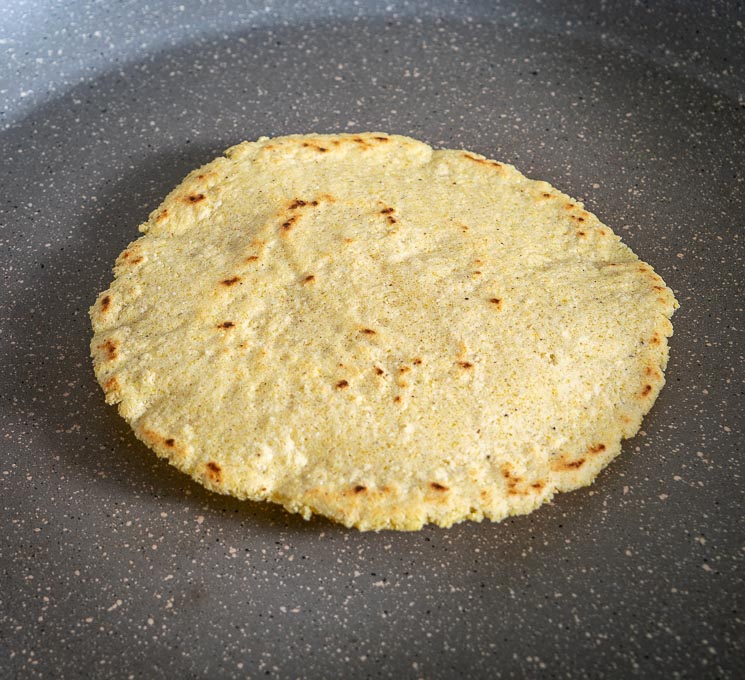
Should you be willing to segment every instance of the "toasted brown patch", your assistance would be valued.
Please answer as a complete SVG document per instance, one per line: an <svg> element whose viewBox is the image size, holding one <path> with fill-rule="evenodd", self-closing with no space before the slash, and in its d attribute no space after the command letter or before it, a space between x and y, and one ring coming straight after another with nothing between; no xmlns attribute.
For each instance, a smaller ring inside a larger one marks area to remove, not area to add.
<svg viewBox="0 0 745 680"><path fill-rule="evenodd" d="M170 447L174 447L175 445L175 439L171 438L169 438L164 440L164 442L166 446Z"/></svg>
<svg viewBox="0 0 745 680"><path fill-rule="evenodd" d="M368 328L362 328L360 332L367 335L375 335L377 334L375 330Z"/></svg>
<svg viewBox="0 0 745 680"><path fill-rule="evenodd" d="M469 369L473 368L473 364L469 362L465 361L459 361L458 360L457 365L464 369Z"/></svg>
<svg viewBox="0 0 745 680"><path fill-rule="evenodd" d="M397 404L402 402L402 398L400 395L396 395L393 400Z"/></svg>
<svg viewBox="0 0 745 680"><path fill-rule="evenodd" d="M250 255L252 256L248 256L245 260L246 263L249 263L257 261L260 258L256 255Z"/></svg>
<svg viewBox="0 0 745 680"><path fill-rule="evenodd" d="M648 384L646 385L645 385L641 392L641 396L644 397L648 395L652 390L652 386Z"/></svg>
<svg viewBox="0 0 745 680"><path fill-rule="evenodd" d="M447 491L450 489L448 487L441 484L437 482L430 482L429 486L433 489L442 492Z"/></svg>
<svg viewBox="0 0 745 680"><path fill-rule="evenodd" d="M383 369L379 367L375 367L374 370L377 375L379 375L379 376L384 374L384 370Z"/></svg>
<svg viewBox="0 0 745 680"><path fill-rule="evenodd" d="M486 159L479 158L468 153L464 153L463 156L468 159L479 164L502 168L501 164L495 161L490 161Z"/></svg>
<svg viewBox="0 0 745 680"><path fill-rule="evenodd" d="M156 222L160 222L164 220L169 216L169 212L168 209L165 209L159 213L156 218Z"/></svg>
<svg viewBox="0 0 745 680"><path fill-rule="evenodd" d="M299 199L295 199L289 204L288 209L291 210L297 209L297 208L305 206L307 204L305 200Z"/></svg>
<svg viewBox="0 0 745 680"><path fill-rule="evenodd" d="M328 151L328 149L317 144L309 142L304 142L303 141L302 146L306 148L313 148L319 152L323 153Z"/></svg>
<svg viewBox="0 0 745 680"><path fill-rule="evenodd" d="M221 483L221 467L215 461L211 461L206 464L206 475L212 482L217 483Z"/></svg>
<svg viewBox="0 0 745 680"><path fill-rule="evenodd" d="M373 138L378 141L381 142L386 142L390 141L388 137L382 136L374 136Z"/></svg>
<svg viewBox="0 0 745 680"><path fill-rule="evenodd" d="M113 340L109 338L103 343L98 347L107 353L107 359L112 360L116 359L118 355L118 351L117 345Z"/></svg>
<svg viewBox="0 0 745 680"><path fill-rule="evenodd" d="M315 276L311 274L309 274L303 279L303 283L305 284L309 284L315 281Z"/></svg>
<svg viewBox="0 0 745 680"><path fill-rule="evenodd" d="M103 387L105 392L108 393L117 391L120 387L116 376L112 376L104 383Z"/></svg>
<svg viewBox="0 0 745 680"><path fill-rule="evenodd" d="M218 328L223 329L229 329L235 326L235 323L231 321L225 321L217 326Z"/></svg>
<svg viewBox="0 0 745 680"><path fill-rule="evenodd" d="M365 492L367 489L365 486L361 485L356 485L354 488L354 492L358 494L361 493Z"/></svg>
<svg viewBox="0 0 745 680"><path fill-rule="evenodd" d="M400 374L404 374L412 370L411 369L409 366L403 366L399 368L399 372Z"/></svg>
<svg viewBox="0 0 745 680"><path fill-rule="evenodd" d="M423 361L422 359L417 357L418 358L413 359L412 362L415 365L420 365L424 362Z"/></svg>
<svg viewBox="0 0 745 680"><path fill-rule="evenodd" d="M490 298L489 302L493 305L498 309L502 309L502 299L494 297L495 298Z"/></svg>
<svg viewBox="0 0 745 680"><path fill-rule="evenodd" d="M336 383L335 387L340 390L345 389L349 387L349 382L346 380L341 380Z"/></svg>
<svg viewBox="0 0 745 680"><path fill-rule="evenodd" d="M380 210L380 214L387 215L392 213L395 211L394 208L390 207L386 207Z"/></svg>
<svg viewBox="0 0 745 680"><path fill-rule="evenodd" d="M536 491L540 491L545 487L546 483L545 481L538 481L531 484L530 487L536 490Z"/></svg>
<svg viewBox="0 0 745 680"><path fill-rule="evenodd" d="M205 195L201 193L197 194L193 194L185 197L184 202L191 204L195 204L200 202L206 199Z"/></svg>
<svg viewBox="0 0 745 680"><path fill-rule="evenodd" d="M553 467L554 470L559 471L567 471L576 470L582 467L586 461L585 457L572 461L559 460Z"/></svg>
<svg viewBox="0 0 745 680"><path fill-rule="evenodd" d="M101 301L100 305L101 309L102 312L106 312L110 306L111 300L110 296L106 295Z"/></svg>
<svg viewBox="0 0 745 680"><path fill-rule="evenodd" d="M293 225L298 219L298 215L291 216L281 224L282 231L289 232Z"/></svg>
<svg viewBox="0 0 745 680"><path fill-rule="evenodd" d="M588 453L594 455L595 455L602 452L606 450L606 445L602 443L594 445L593 445L588 448Z"/></svg>
<svg viewBox="0 0 745 680"><path fill-rule="evenodd" d="M233 277L226 279L222 280L220 283L225 286L228 287L232 286L240 282L241 278L238 276L233 276Z"/></svg>
<svg viewBox="0 0 745 680"><path fill-rule="evenodd" d="M650 341L652 345L657 345L661 344L661 339L660 337L656 332L651 339Z"/></svg>

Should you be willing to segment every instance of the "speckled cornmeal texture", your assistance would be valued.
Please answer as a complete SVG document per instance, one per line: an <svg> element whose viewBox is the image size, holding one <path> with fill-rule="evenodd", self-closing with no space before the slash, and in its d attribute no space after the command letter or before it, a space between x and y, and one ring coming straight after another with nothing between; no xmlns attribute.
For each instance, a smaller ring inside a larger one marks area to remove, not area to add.
<svg viewBox="0 0 745 680"><path fill-rule="evenodd" d="M529 180L511 166L466 151L436 150L410 138L373 133L354 135L299 135L241 143L189 175L140 228L145 233L117 259L115 280L92 307L94 366L107 397L148 446L209 488L244 498L271 500L307 517L315 512L360 529L417 529L430 522L442 525L530 512L559 492L589 484L620 450L621 439L635 434L662 387L675 298L662 280L589 211L545 182Z"/></svg>

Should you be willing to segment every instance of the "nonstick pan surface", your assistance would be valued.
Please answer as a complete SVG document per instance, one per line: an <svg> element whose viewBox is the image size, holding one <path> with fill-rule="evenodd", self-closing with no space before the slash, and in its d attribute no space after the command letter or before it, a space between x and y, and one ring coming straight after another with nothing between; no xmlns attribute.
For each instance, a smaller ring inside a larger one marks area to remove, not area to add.
<svg viewBox="0 0 745 680"><path fill-rule="evenodd" d="M0 552L0 674L4 677L125 678L337 677L454 678L739 678L745 673L743 634L743 321L745 199L745 17L740 3L564 3L284 3L25 2L8 0L0 20L2 222L0 226L1 316L0 497L4 524ZM137 235L136 227L186 173L240 140L296 132L367 131L409 134L437 146L466 148L508 162L582 200L663 276L679 297L667 384L639 433L592 487L564 495L527 517L411 533L358 533L319 519L307 522L276 507L212 495L150 453L104 400L90 366L88 308L110 280L114 257Z"/></svg>

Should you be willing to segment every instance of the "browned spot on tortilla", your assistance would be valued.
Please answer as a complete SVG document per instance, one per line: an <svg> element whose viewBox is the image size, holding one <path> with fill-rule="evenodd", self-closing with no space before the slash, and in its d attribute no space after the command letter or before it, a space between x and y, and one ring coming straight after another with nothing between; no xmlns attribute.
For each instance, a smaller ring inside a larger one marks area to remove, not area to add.
<svg viewBox="0 0 745 680"><path fill-rule="evenodd" d="M164 210L160 212L156 218L156 222L160 222L168 217L169 213L168 209L164 209Z"/></svg>
<svg viewBox="0 0 745 680"><path fill-rule="evenodd" d="M315 281L315 276L311 274L307 275L303 280L303 284L307 284L311 283Z"/></svg>
<svg viewBox="0 0 745 680"><path fill-rule="evenodd" d="M372 329L368 328L362 328L360 332L367 335L376 335L376 331Z"/></svg>
<svg viewBox="0 0 745 680"><path fill-rule="evenodd" d="M470 154L464 152L463 156L468 159L477 163L484 165L491 165L492 163L486 159L478 158Z"/></svg>
<svg viewBox="0 0 745 680"><path fill-rule="evenodd" d="M402 398L400 395L396 395L394 398L394 402L396 403L400 403L402 402Z"/></svg>
<svg viewBox="0 0 745 680"><path fill-rule="evenodd" d="M458 360L457 365L464 369L469 369L473 368L473 364L469 362L465 361L459 361Z"/></svg>
<svg viewBox="0 0 745 680"><path fill-rule="evenodd" d="M389 140L389 138L384 136L375 136L374 139L381 142L388 142Z"/></svg>
<svg viewBox="0 0 745 680"><path fill-rule="evenodd" d="M595 455L602 452L606 450L606 445L602 443L594 445L591 445L588 449L588 453L590 454Z"/></svg>
<svg viewBox="0 0 745 680"><path fill-rule="evenodd" d="M315 143L308 142L304 142L303 141L302 146L308 148L313 148L322 153L328 151L327 147L323 147Z"/></svg>
<svg viewBox="0 0 745 680"><path fill-rule="evenodd" d="M109 338L103 343L98 347L104 350L107 354L107 359L110 360L117 358L117 345L113 340Z"/></svg>
<svg viewBox="0 0 745 680"><path fill-rule="evenodd" d="M399 372L400 374L404 374L410 371L411 369L411 368L407 366L403 366L399 368Z"/></svg>
<svg viewBox="0 0 745 680"><path fill-rule="evenodd" d="M391 215L388 215L387 217L387 221L391 224L395 224L397 223L397 219Z"/></svg>
<svg viewBox="0 0 745 680"><path fill-rule="evenodd" d="M365 492L367 490L365 486L361 485L356 485L354 488L354 492L358 494L361 493Z"/></svg>
<svg viewBox="0 0 745 680"><path fill-rule="evenodd" d="M116 376L112 376L105 382L103 388L106 393L113 392L119 390L119 384Z"/></svg>
<svg viewBox="0 0 745 680"><path fill-rule="evenodd" d="M422 359L417 357L418 358L413 359L412 363L415 365L421 365L423 361Z"/></svg>
<svg viewBox="0 0 745 680"><path fill-rule="evenodd" d="M575 208L576 207L575 204L571 203L567 203L563 206L565 210L571 210Z"/></svg>
<svg viewBox="0 0 745 680"><path fill-rule="evenodd" d="M663 286L657 286L657 285L653 287L654 289L655 290L660 291L664 291L665 289L665 287Z"/></svg>
<svg viewBox="0 0 745 680"><path fill-rule="evenodd" d="M658 334L656 332L651 339L651 344L652 344L656 345L661 344L661 340Z"/></svg>
<svg viewBox="0 0 745 680"><path fill-rule="evenodd" d="M186 197L184 199L185 202L191 204L195 204L200 202L206 199L205 195L201 193L197 194L193 194Z"/></svg>
<svg viewBox="0 0 745 680"><path fill-rule="evenodd" d="M110 295L106 295L101 301L100 305L101 307L101 311L104 312L109 308L111 301Z"/></svg>
<svg viewBox="0 0 745 680"><path fill-rule="evenodd" d="M248 263L254 262L258 260L260 258L256 255L251 255L246 258L245 262Z"/></svg>
<svg viewBox="0 0 745 680"><path fill-rule="evenodd" d="M582 458L572 461L566 461L562 460L558 461L556 465L552 468L557 471L567 471L576 470L582 467L586 461L586 458Z"/></svg>
<svg viewBox="0 0 745 680"><path fill-rule="evenodd" d="M584 237L586 235L584 231L577 231L577 236L582 237Z"/></svg>
<svg viewBox="0 0 745 680"><path fill-rule="evenodd" d="M215 461L211 461L206 464L206 473L208 478L215 483L219 483L221 480L221 468Z"/></svg>
<svg viewBox="0 0 745 680"><path fill-rule="evenodd" d="M632 420L629 416L625 415L621 415L621 419L624 423L628 424L628 423L632 422Z"/></svg>
<svg viewBox="0 0 745 680"><path fill-rule="evenodd" d="M291 229L293 224L297 221L298 217L297 215L291 216L285 221L281 224L281 228L286 232L289 232Z"/></svg>
<svg viewBox="0 0 745 680"><path fill-rule="evenodd" d="M336 383L335 387L340 390L345 389L349 387L349 382L346 380L340 380L340 381Z"/></svg>
<svg viewBox="0 0 745 680"><path fill-rule="evenodd" d="M143 257L141 256L137 256L131 260L131 264L136 264L142 261L143 259Z"/></svg>
<svg viewBox="0 0 745 680"><path fill-rule="evenodd" d="M444 492L449 490L449 488L437 482L430 482L430 487L435 490Z"/></svg>
<svg viewBox="0 0 745 680"><path fill-rule="evenodd" d="M551 198L552 196L553 195L547 192L543 192L545 193L542 193L542 197L545 198Z"/></svg>
<svg viewBox="0 0 745 680"><path fill-rule="evenodd" d="M230 278L222 280L220 283L225 286L228 287L232 286L240 282L241 278L238 276L234 276Z"/></svg>
<svg viewBox="0 0 745 680"><path fill-rule="evenodd" d="M648 385L645 385L641 392L641 396L644 397L648 395L652 390L652 386L650 384L646 384Z"/></svg>
<svg viewBox="0 0 745 680"><path fill-rule="evenodd" d="M165 445L169 447L174 447L175 445L175 440L172 438L167 438L169 439L165 439Z"/></svg>
<svg viewBox="0 0 745 680"><path fill-rule="evenodd" d="M394 208L390 207L386 207L380 210L381 215L382 214L385 215L390 214L394 212Z"/></svg>
<svg viewBox="0 0 745 680"><path fill-rule="evenodd" d="M488 301L492 304L498 309L502 309L502 300L499 298L492 298Z"/></svg>
<svg viewBox="0 0 745 680"><path fill-rule="evenodd" d="M375 367L374 370L377 375L379 375L379 376L384 374L384 370L383 369L379 367Z"/></svg>
<svg viewBox="0 0 745 680"><path fill-rule="evenodd" d="M219 328L223 329L227 329L231 328L235 326L235 323L231 321L226 321L216 326Z"/></svg>
<svg viewBox="0 0 745 680"><path fill-rule="evenodd" d="M538 481L533 483L529 486L537 491L541 491L545 486L546 482L544 481Z"/></svg>
<svg viewBox="0 0 745 680"><path fill-rule="evenodd" d="M305 201L301 199L295 199L289 204L288 208L289 210L293 210L306 205L306 201Z"/></svg>

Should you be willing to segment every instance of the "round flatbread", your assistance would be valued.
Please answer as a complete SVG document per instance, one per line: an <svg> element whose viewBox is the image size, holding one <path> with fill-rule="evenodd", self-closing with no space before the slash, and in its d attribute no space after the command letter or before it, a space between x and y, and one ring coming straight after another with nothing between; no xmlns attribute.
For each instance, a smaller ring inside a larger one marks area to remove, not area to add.
<svg viewBox="0 0 745 680"><path fill-rule="evenodd" d="M621 439L634 435L663 385L671 316L678 303L663 281L584 206L544 182L529 180L513 167L461 150L437 150L410 138L370 132L356 135L298 135L241 143L187 177L140 228L145 233L117 258L114 281L92 306L94 367L106 395L148 447L211 489L243 498L270 500L308 518L314 512L362 529L409 529L530 512L559 492L587 485L620 450Z"/></svg>

